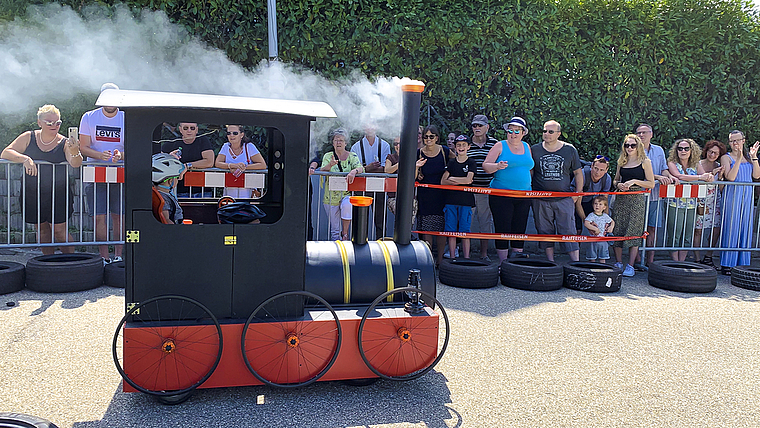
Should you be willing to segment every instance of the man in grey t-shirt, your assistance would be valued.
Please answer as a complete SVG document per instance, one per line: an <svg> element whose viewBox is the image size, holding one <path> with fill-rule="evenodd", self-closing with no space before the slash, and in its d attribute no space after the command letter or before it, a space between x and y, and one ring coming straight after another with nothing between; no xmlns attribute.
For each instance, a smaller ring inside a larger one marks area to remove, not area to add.
<svg viewBox="0 0 760 428"><path fill-rule="evenodd" d="M581 192L583 188L583 177L579 155L574 146L559 139L561 132L561 126L558 122L551 120L544 124L543 131L543 142L530 147L535 164L532 187L534 191L549 191L566 192L574 176L575 192ZM532 205L536 227L539 234L546 235L576 235L574 218L575 208L574 198L565 197L563 198L540 198L534 199ZM568 253L573 261L579 261L579 246L577 242L561 243L561 248ZM554 243L541 241L538 246L544 249L548 259L554 262Z"/></svg>

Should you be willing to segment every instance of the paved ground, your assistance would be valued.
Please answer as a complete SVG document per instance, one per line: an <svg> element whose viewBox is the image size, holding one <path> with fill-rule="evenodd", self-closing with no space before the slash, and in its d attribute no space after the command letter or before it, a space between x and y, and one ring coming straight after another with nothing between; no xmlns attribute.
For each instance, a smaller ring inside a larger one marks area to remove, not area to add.
<svg viewBox="0 0 760 428"><path fill-rule="evenodd" d="M123 290L105 287L81 293L43 294L26 291L0 296L0 410L32 414L52 420L60 427L449 427L575 427L579 426L662 427L760 427L760 351L760 293L733 287L720 275L717 291L704 295L679 294L652 288L646 282L646 274L624 280L622 291L611 295L595 295L565 289L546 293L528 292L500 286L484 290L456 289L439 284L438 295L450 314L452 335L449 351L434 371L418 380L405 383L379 382L363 389L334 382L317 384L294 390L259 387L200 390L183 406L166 407L141 394L122 394L110 350L113 331L122 315ZM6 260L19 256L3 255Z"/></svg>

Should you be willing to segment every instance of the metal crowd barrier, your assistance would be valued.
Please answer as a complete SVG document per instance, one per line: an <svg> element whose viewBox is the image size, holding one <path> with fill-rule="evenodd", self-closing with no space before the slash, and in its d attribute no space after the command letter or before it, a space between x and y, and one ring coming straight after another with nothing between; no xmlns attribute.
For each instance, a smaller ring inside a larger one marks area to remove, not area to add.
<svg viewBox="0 0 760 428"><path fill-rule="evenodd" d="M55 220L56 202L56 191L65 191L66 216L65 220L66 240L55 242L55 231L51 229L51 243L40 242L41 215L47 213L47 206L44 213L42 205L47 205L40 191L41 175L32 176L26 175L22 164L0 159L0 248L23 248L77 246L117 245L124 244L124 224L122 219L122 227L114 230L111 215L106 215L108 239L99 241L96 237L95 208L101 201L94 190L92 200L85 196L86 186L98 184L108 184L118 186L118 198L117 213L124 211L124 169L122 163L86 161L78 169L65 164L55 164L53 169L65 168L66 184L57 183L55 172L50 178L50 218ZM185 179L191 191L189 197L179 200L216 204L216 199L195 198L193 189L200 188L204 194L208 189L216 198L222 196L225 187L230 188L260 189L257 197L261 197L266 188L266 170L248 171L239 177L225 170L211 168L203 170L187 172ZM36 223L26 223L28 202L36 201ZM36 195L26 195L27 180L37 180ZM51 169L49 162L34 160L39 167ZM105 193L107 207L111 206L111 191Z"/></svg>
<svg viewBox="0 0 760 428"><path fill-rule="evenodd" d="M357 174L353 184L349 185L345 179L347 172L329 172L316 170L310 177L312 188L311 219L314 232L312 240L330 240L329 221L322 202L325 192L330 190L349 191L352 196L367 193L382 194L382 204L375 197L373 201L369 218L369 227L368 238L376 240L382 238L376 233L375 211L383 208L382 221L382 237L392 237L393 226L395 218L388 208L388 194L396 191L397 174L375 173L365 173Z"/></svg>
<svg viewBox="0 0 760 428"><path fill-rule="evenodd" d="M648 200L647 207L656 203L661 207L655 212L657 225L653 237L654 246L647 247L645 241L642 247L642 256L647 251L737 251L760 251L760 225L757 220L760 209L760 203L756 202L756 195L760 183L742 183L723 181L710 183L702 182L694 182L687 184L660 186L658 193L659 200ZM724 246L723 234L737 230L741 221L750 221L752 228L750 246L742 248ZM704 214L712 215L720 211L720 219L711 223L709 229L699 229L698 219L702 216L704 226ZM668 225L684 224L683 234L677 235L675 230L670 230ZM680 198L686 209L668 209L672 203L678 203ZM748 210L751 218L747 219L746 214L739 211L740 206L746 208L747 203L752 207ZM726 201L727 189L738 186L737 190L728 193L733 195L732 200ZM732 213L727 213L724 208L728 205L736 207ZM744 193L739 189L748 187L753 190ZM646 224L649 224L649 208L646 215ZM720 196L710 198L710 193ZM690 240L692 245L686 245Z"/></svg>

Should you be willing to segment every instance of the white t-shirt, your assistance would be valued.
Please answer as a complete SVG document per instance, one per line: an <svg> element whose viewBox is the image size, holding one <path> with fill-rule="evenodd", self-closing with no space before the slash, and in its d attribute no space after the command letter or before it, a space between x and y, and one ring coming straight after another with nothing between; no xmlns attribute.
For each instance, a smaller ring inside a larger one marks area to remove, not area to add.
<svg viewBox="0 0 760 428"><path fill-rule="evenodd" d="M235 156L232 152L230 143L226 142L222 147L218 153L225 156L225 163L241 163L250 164L250 157L260 153L253 143L247 143L245 148L239 155ZM251 189L241 188L236 188L224 187L224 196L230 196L234 198L251 198L252 194ZM248 157L246 159L246 149L248 153Z"/></svg>
<svg viewBox="0 0 760 428"><path fill-rule="evenodd" d="M606 227L612 220L608 214L604 213L601 216L597 215L592 211L586 218L585 220L590 222L600 229L600 234L595 236L605 236L605 231Z"/></svg>
<svg viewBox="0 0 760 428"><path fill-rule="evenodd" d="M390 155L390 145L385 141L376 136L371 146L365 136L353 145L350 151L356 154L363 166L365 166L375 161L379 161L381 166L384 166L387 156ZM362 157L362 143L364 146L364 151L366 159ZM380 155L378 159L378 147L380 147Z"/></svg>
<svg viewBox="0 0 760 428"><path fill-rule="evenodd" d="M99 152L109 150L112 152L117 149L124 154L124 112L119 110L114 117L110 118L104 115L102 108L86 112L81 119L79 129L79 134L89 136L91 140L90 148ZM103 160L101 159L95 159L88 157L88 160Z"/></svg>
<svg viewBox="0 0 760 428"><path fill-rule="evenodd" d="M232 153L230 142L226 142L222 147L218 153L225 156L225 163L244 163L249 164L251 163L250 158L255 155L260 153L253 143L247 143L245 148L240 154L236 156ZM246 151L247 150L248 156L246 159Z"/></svg>

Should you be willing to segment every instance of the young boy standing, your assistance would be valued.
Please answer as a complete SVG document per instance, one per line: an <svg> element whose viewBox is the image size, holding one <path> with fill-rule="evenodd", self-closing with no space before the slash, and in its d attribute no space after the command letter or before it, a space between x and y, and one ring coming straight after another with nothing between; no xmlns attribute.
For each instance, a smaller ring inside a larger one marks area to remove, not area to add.
<svg viewBox="0 0 760 428"><path fill-rule="evenodd" d="M462 232L469 233L472 217L472 209L475 205L475 199L472 193L460 191L447 191L444 209L444 218L445 222L444 231L449 232ZM469 137L460 134L455 140L456 157L448 162L447 169L441 179L441 185L467 185L472 183L477 165L475 161L467 156L470 145ZM464 259L470 259L470 242L469 238L462 238ZM456 237L448 237L449 253L453 255L456 251Z"/></svg>
<svg viewBox="0 0 760 428"><path fill-rule="evenodd" d="M598 195L593 198L593 212L586 217L584 224L592 236L607 236L614 227L614 222L610 216L604 212L608 209L608 200L606 195ZM606 242L591 242L587 251L587 260L594 262L598 258L601 263L605 263L609 258L609 244Z"/></svg>

